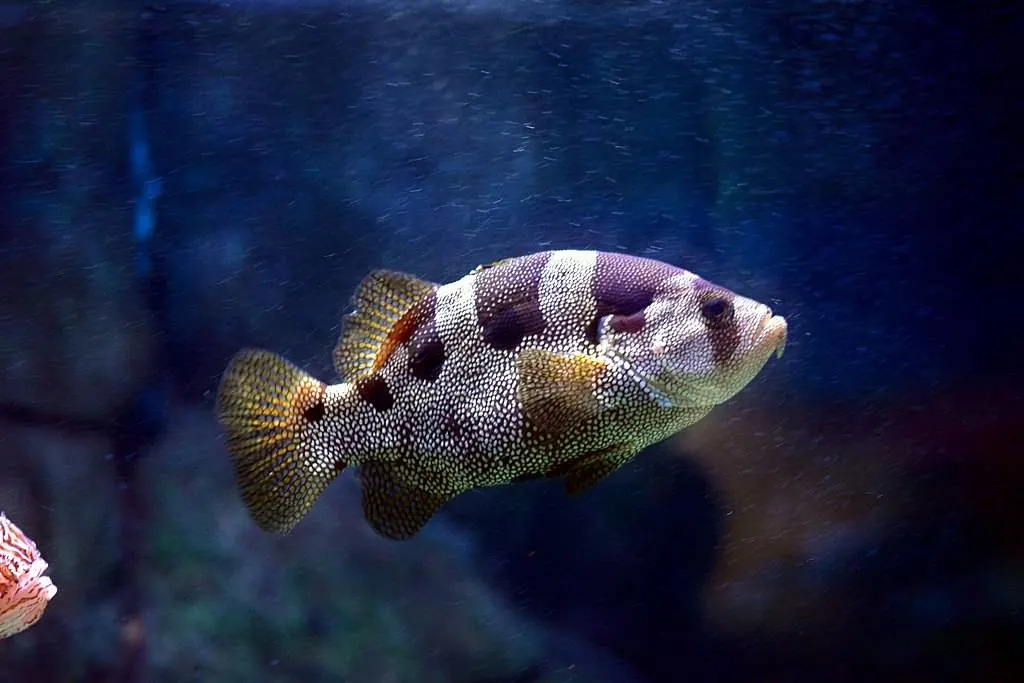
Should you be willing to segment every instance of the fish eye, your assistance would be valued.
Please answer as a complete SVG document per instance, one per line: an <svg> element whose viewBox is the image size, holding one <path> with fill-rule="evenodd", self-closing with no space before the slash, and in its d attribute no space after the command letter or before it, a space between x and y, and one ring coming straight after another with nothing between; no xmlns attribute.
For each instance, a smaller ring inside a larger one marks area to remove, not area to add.
<svg viewBox="0 0 1024 683"><path fill-rule="evenodd" d="M728 304L724 298L716 297L703 303L701 307L701 315L707 320L712 321L722 316L728 308Z"/></svg>

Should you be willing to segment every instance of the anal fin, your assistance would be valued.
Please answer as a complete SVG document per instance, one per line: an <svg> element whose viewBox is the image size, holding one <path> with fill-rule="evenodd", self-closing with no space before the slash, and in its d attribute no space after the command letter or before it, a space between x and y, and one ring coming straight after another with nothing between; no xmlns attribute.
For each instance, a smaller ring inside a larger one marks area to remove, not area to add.
<svg viewBox="0 0 1024 683"><path fill-rule="evenodd" d="M362 493L362 505L365 517L371 526L379 535L392 540L406 540L417 534L429 521L441 506L450 499L450 495L428 491L403 483L395 477L392 464L377 462L369 462L359 466L359 480Z"/></svg>
<svg viewBox="0 0 1024 683"><path fill-rule="evenodd" d="M529 424L543 433L550 434L568 431L582 423L597 416L600 406L597 396L598 380L606 367L604 361L582 354L561 355L544 349L524 349L516 359L516 368L519 382L518 397L523 407L524 414Z"/></svg>

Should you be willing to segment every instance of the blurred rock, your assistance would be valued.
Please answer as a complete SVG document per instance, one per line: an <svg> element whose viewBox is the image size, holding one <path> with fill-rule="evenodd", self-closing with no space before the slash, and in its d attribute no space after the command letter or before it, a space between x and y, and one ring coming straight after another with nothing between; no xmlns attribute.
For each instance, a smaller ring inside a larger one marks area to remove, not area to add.
<svg viewBox="0 0 1024 683"><path fill-rule="evenodd" d="M0 219L0 396L0 404L23 406L67 417L106 419L118 411L148 373L153 332L134 282L130 198L124 182L122 165L127 158L126 93L131 86L131 16L112 11L121 5L113 0L67 6L57 3L37 3L31 15L16 26L3 29L0 57L0 137L0 149L6 162L0 166L0 200L5 208Z"/></svg>
<svg viewBox="0 0 1024 683"><path fill-rule="evenodd" d="M423 272L438 279L459 277L478 263L508 255L494 240L519 240L518 250L530 251L529 235L522 231L522 204L535 192L533 174L540 152L532 141L532 104L526 90L533 69L523 58L530 38L503 25L474 24L432 15L406 21L371 12L340 13L323 9L251 15L200 8L154 18L162 43L157 66L159 103L150 126L161 133L154 145L155 161L165 183L159 211L172 301L169 316L180 358L176 369L196 392L212 388L227 356L243 342L271 346L326 373L337 329L356 285L368 269L381 266ZM197 358L192 350L199 344L208 352ZM463 38L451 42L452 30Z"/></svg>
<svg viewBox="0 0 1024 683"><path fill-rule="evenodd" d="M331 487L307 519L291 535L280 537L263 533L251 522L233 487L233 478L211 413L182 409L172 417L173 430L143 466L153 508L151 543L147 561L148 639L151 646L152 681L213 680L226 683L266 679L320 681L476 683L480 681L517 681L520 674L538 666L543 683L629 681L612 666L606 676L595 664L599 657L581 658L584 648L570 652L539 625L518 614L476 575L468 540L439 519L412 541L397 543L376 537L362 517L356 486L349 473Z"/></svg>
<svg viewBox="0 0 1024 683"><path fill-rule="evenodd" d="M910 501L898 488L903 456L918 449L920 443L900 440L876 426L861 433L841 415L798 409L799 402L741 395L680 436L676 446L684 457L700 464L723 498L725 527L713 573L703 596L705 615L714 631L730 634L824 633L847 624L850 596L836 587L845 566L862 553Z"/></svg>
<svg viewBox="0 0 1024 683"><path fill-rule="evenodd" d="M1016 389L993 385L949 391L927 397L894 396L812 405L795 397L766 400L742 395L684 433L678 443L683 454L704 467L726 506L726 527L715 569L703 597L706 616L714 631L731 636L798 637L807 645L863 628L867 618L914 621L913 632L923 634L970 621L1009 618L1019 601L994 592L992 573L1002 577L1024 574L1019 528L1024 511L1016 491L1024 484L1024 466L1013 452L1022 437L1024 402ZM923 598L929 581L946 593L936 600L949 608L941 619L915 617L913 603ZM909 587L902 582L913 574L921 583ZM982 543L985 553L971 551Z"/></svg>
<svg viewBox="0 0 1024 683"><path fill-rule="evenodd" d="M585 635L638 666L650 680L670 680L681 669L699 680L746 681L765 667L792 672L793 680L814 680L817 664L833 665L861 647L872 650L843 680L892 680L895 665L941 671L943 662L969 662L980 651L1003 663L1014 656L996 644L1024 631L1019 611L1024 563L1019 529L1024 513L1018 493L1024 483L1024 466L1017 454L1024 427L1024 403L1014 385L960 386L932 396L877 395L828 403L809 401L779 382L785 361L767 366L753 386L674 439L653 448L579 498L568 499L554 481L468 493L449 504L445 513L476 534L487 573L533 613ZM932 658L928 644L971 629L974 624L991 630L993 643L980 636L947 649L943 659Z"/></svg>
<svg viewBox="0 0 1024 683"><path fill-rule="evenodd" d="M0 502L10 515L17 515L22 529L33 537L49 565L47 573L59 590L38 624L0 647L0 682L19 683L31 680L82 680L88 671L101 670L116 654L118 625L115 601L117 588L114 570L118 555L116 493L107 439L101 435L18 425L0 417Z"/></svg>

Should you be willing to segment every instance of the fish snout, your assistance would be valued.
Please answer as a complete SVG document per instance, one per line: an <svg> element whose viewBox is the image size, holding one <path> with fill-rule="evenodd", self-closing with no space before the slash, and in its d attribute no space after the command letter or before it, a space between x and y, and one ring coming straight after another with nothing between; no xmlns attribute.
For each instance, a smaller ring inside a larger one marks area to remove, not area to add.
<svg viewBox="0 0 1024 683"><path fill-rule="evenodd" d="M788 334L788 326L787 322L783 316L773 315L772 310L766 306L766 314L762 322L759 336L761 344L766 346L773 350L777 358L782 358L786 345Z"/></svg>

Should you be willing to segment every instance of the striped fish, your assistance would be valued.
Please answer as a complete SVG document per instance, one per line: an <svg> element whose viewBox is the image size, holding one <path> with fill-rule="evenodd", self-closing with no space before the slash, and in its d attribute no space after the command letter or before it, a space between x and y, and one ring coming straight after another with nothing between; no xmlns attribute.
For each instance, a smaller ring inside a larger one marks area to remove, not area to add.
<svg viewBox="0 0 1024 683"><path fill-rule="evenodd" d="M57 588L49 577L43 575L49 565L42 557L34 541L0 511L0 640L21 632L35 624L42 616L49 602L57 594Z"/></svg>
<svg viewBox="0 0 1024 683"><path fill-rule="evenodd" d="M582 493L649 446L693 424L749 384L773 353L783 354L787 323L764 305L710 283L689 271L655 260L614 253L563 250L530 254L477 268L456 282L440 285L394 271L374 270L360 283L332 360L343 381L327 385L270 351L245 349L232 358L218 390L217 407L243 501L255 522L266 531L285 533L302 519L321 493L347 467L358 467L363 509L370 526L387 539L406 539L415 535L445 502L468 490L545 477L560 477L568 494Z"/></svg>

